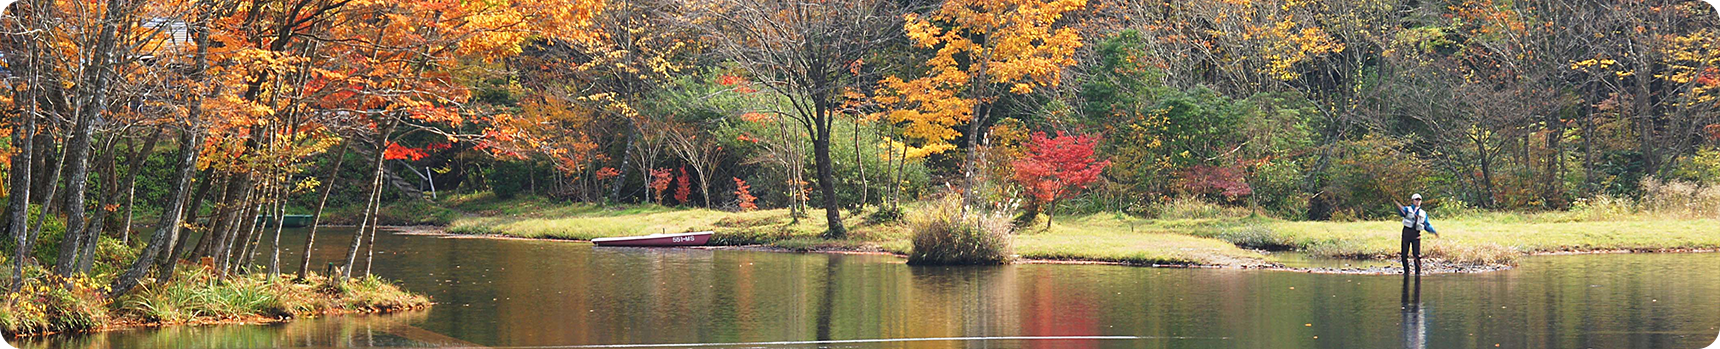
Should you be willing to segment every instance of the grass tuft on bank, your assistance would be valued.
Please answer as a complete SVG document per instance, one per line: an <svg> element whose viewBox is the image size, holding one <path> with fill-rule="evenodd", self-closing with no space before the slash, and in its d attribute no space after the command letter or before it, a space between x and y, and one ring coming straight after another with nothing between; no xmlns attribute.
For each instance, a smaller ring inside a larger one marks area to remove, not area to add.
<svg viewBox="0 0 1720 349"><path fill-rule="evenodd" d="M931 207L911 216L908 225L912 233L912 248L908 254L907 263L911 265L976 265L1007 264L1014 259L1011 246L1015 228L1007 217L995 213L973 212L962 214L959 197L941 200Z"/></svg>

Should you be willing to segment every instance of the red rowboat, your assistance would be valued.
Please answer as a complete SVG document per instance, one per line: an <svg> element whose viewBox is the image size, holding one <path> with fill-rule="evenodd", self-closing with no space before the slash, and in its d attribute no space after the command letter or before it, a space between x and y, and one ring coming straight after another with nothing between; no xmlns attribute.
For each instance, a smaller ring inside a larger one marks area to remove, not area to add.
<svg viewBox="0 0 1720 349"><path fill-rule="evenodd" d="M693 246L704 245L714 232L708 231L692 232L668 234L655 234L643 236L603 238L591 239L594 244L601 246Z"/></svg>

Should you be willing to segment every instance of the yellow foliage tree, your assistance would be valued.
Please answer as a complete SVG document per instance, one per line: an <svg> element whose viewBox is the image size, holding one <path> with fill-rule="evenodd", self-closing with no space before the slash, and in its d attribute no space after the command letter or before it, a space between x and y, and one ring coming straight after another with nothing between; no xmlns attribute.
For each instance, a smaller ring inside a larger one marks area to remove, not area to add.
<svg viewBox="0 0 1720 349"><path fill-rule="evenodd" d="M967 159L962 163L967 180L963 201L970 201L976 178L972 175L980 156L975 153L986 126L991 122L991 105L1002 93L1027 94L1039 87L1059 85L1064 68L1076 63L1072 55L1083 44L1076 28L1058 23L1065 14L1086 7L1086 0L950 0L928 15L908 14L904 26L905 34L918 47L935 49L935 53L925 64L928 70L925 75L908 81L894 76L882 79L879 102L894 108L884 113L894 122L905 123L903 135L926 142L927 149L951 149L947 141L959 136L954 126L966 123Z"/></svg>

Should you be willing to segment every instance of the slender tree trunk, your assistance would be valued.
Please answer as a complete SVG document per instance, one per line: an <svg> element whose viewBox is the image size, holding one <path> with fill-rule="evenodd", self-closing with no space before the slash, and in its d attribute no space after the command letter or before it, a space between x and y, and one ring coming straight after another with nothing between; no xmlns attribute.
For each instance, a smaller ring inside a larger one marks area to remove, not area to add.
<svg viewBox="0 0 1720 349"><path fill-rule="evenodd" d="M272 179L265 179L259 184L262 188L252 210L243 217L248 223L245 231L240 240L239 253L235 255L234 271L243 274L249 274L255 266L255 254L267 224L258 218L267 209L273 211L274 199L277 187Z"/></svg>
<svg viewBox="0 0 1720 349"><path fill-rule="evenodd" d="M107 110L107 91L111 75L108 68L113 60L120 22L124 17L129 4L126 0L108 0L99 31L94 51L95 56L85 72L83 82L87 86L79 86L82 93L77 120L68 148L68 161L72 167L68 179L66 201L68 211L66 225L67 231L62 240L61 249L56 271L63 276L70 276L75 269L78 247L88 232L86 221L85 194L88 187L89 156L93 134L92 123Z"/></svg>
<svg viewBox="0 0 1720 349"><path fill-rule="evenodd" d="M372 264L374 257L375 246L374 242L380 223L380 216L374 213L371 216L371 221L369 225L369 229L366 234L366 253L365 268L363 276L371 276ZM376 209L379 211L379 207Z"/></svg>
<svg viewBox="0 0 1720 349"><path fill-rule="evenodd" d="M136 286L139 280L155 262L157 256L163 248L177 238L183 218L182 214L191 181L196 171L197 160L203 144L200 118L203 112L202 93L191 93L185 126L180 142L181 152L173 193L162 213L156 229L145 248L126 271L117 277L109 289L109 295L123 294ZM210 42L208 32L208 4L200 4L201 11L191 27L196 47L193 57L193 67L190 75L194 81L202 78L208 66L207 51Z"/></svg>
<svg viewBox="0 0 1720 349"><path fill-rule="evenodd" d="M711 208L710 200L711 194L709 190L710 186L708 180L706 165L695 165L695 175L697 176L700 183L700 189L703 197L704 207Z"/></svg>
<svg viewBox="0 0 1720 349"><path fill-rule="evenodd" d="M899 153L900 155L896 157L897 167L891 185L892 195L892 201L891 206L893 210L900 211L900 196L902 188L902 182L905 176L905 166L908 161L907 154L908 149L906 143L904 143L902 149Z"/></svg>
<svg viewBox="0 0 1720 349"><path fill-rule="evenodd" d="M55 214L56 205L52 205L52 199L58 195L59 182L66 164L66 161L69 157L62 153L58 161L53 161L51 173L48 177L34 178L40 182L47 182L42 188L45 193L41 196L40 213L30 228L27 249L32 248L37 242L46 220Z"/></svg>
<svg viewBox="0 0 1720 349"><path fill-rule="evenodd" d="M256 222L255 215L265 188L259 188L260 184L255 181L248 180L244 190L246 194L241 201L231 224L232 229L221 243L219 250L219 270L224 274L237 269L237 265L242 263L243 249L249 241L250 233ZM247 177L252 176L246 173Z"/></svg>
<svg viewBox="0 0 1720 349"><path fill-rule="evenodd" d="M275 226L271 243L271 249L269 258L268 277L271 282L275 281L281 275L279 266L280 258L280 237L284 228L287 198L290 191L286 189L286 181L281 181L281 189L276 200L276 208L274 211Z"/></svg>
<svg viewBox="0 0 1720 349"><path fill-rule="evenodd" d="M974 116L969 122L969 128L966 139L967 146L966 157L962 163L962 171L964 178L963 187L961 193L961 214L965 216L970 207L974 206L977 196L975 192L979 190L983 180L980 175L981 165L984 156L981 152L979 141L983 138L984 124L989 121L991 107L987 105L978 105Z"/></svg>
<svg viewBox="0 0 1720 349"><path fill-rule="evenodd" d="M121 190L126 196L123 209L125 213L120 228L122 235L122 243L129 245L129 239L133 221L133 212L135 200L135 185L143 167L144 162L153 154L157 143L164 132L164 128L157 128L141 148L133 149L132 158L128 159L128 178Z"/></svg>
<svg viewBox="0 0 1720 349"><path fill-rule="evenodd" d="M203 218L202 235L186 257L195 260L199 260L204 257L212 257L216 253L218 242L223 241L228 228L230 211L237 199L232 196L243 189L234 187L234 183L237 179L237 174L204 179L219 190L214 196L216 201L209 211L208 215Z"/></svg>
<svg viewBox="0 0 1720 349"><path fill-rule="evenodd" d="M186 245L185 240L189 238L191 231L183 231L170 241L164 252L156 262L158 264L157 268L162 271L162 279L172 279L178 258L185 255ZM213 168L209 168L204 171L193 198L186 198L185 209L185 222L195 222L205 197L219 174L215 172ZM203 232L199 244L209 239L210 231L209 227L199 227ZM209 219L213 219L214 212Z"/></svg>
<svg viewBox="0 0 1720 349"><path fill-rule="evenodd" d="M1484 139L1477 136L1473 139L1478 152L1481 177L1482 197L1480 201L1485 209L1494 207L1494 187L1492 179L1492 160L1489 154L1490 149L1486 145Z"/></svg>
<svg viewBox="0 0 1720 349"><path fill-rule="evenodd" d="M216 185L218 177L232 177L231 175L223 176L211 167L204 170L195 193L189 200L186 213L188 222L196 223L204 205L210 194L210 190ZM190 238L189 234L182 234L179 238L175 240L171 246L175 252L172 256L178 258L183 256L187 245L185 240ZM198 244L202 245L202 240L206 239L211 226L195 225L201 233ZM206 222L217 220L218 209L211 209L209 215L202 220ZM224 192L216 195L224 195Z"/></svg>
<svg viewBox="0 0 1720 349"><path fill-rule="evenodd" d="M105 148L100 172L103 181L100 195L97 202L92 206L96 208L94 216L87 222L83 238L80 242L79 255L73 269L75 273L87 273L93 262L93 256L105 226L105 222L112 211L108 210L107 206L118 199L117 182L115 167L116 157L117 152L115 148L117 141L122 136L115 134L109 139Z"/></svg>
<svg viewBox="0 0 1720 349"><path fill-rule="evenodd" d="M354 235L353 240L348 250L342 277L351 277L355 265L357 254L363 242L364 232L372 220L373 216L380 204L382 168L385 159L384 154L388 140L388 136L392 129L393 124L386 121L377 134L377 140L375 152L372 157L372 161L368 169L372 171L371 187L367 196L367 202L359 229Z"/></svg>
<svg viewBox="0 0 1720 349"><path fill-rule="evenodd" d="M628 118L629 127L627 127L624 149L621 158L621 162L618 168L621 172L615 179L611 186L609 201L619 203L620 199L621 190L627 177L627 171L630 171L629 164L634 146L639 132L632 127L633 122ZM646 182L650 182L647 178Z"/></svg>
<svg viewBox="0 0 1720 349"><path fill-rule="evenodd" d="M234 223L235 211L244 204L240 201L245 200L247 194L243 174L237 173L218 177L205 177L205 184L219 186L220 190L216 195L217 201L212 207L208 216L203 235L192 250L189 256L194 259L205 257L217 257L222 242L226 241Z"/></svg>
<svg viewBox="0 0 1720 349"><path fill-rule="evenodd" d="M862 150L860 146L860 134L861 122L860 117L856 115L851 135L855 157L855 163L860 181L860 196L856 212L863 211L868 201L868 183L865 171L865 167L862 155Z"/></svg>
<svg viewBox="0 0 1720 349"><path fill-rule="evenodd" d="M316 235L325 206L339 178L340 171L347 149L351 145L350 141L344 141L336 152L335 162L323 180L326 180L315 211L312 216L312 222L307 233L302 262L297 274L298 278L302 280L306 278L308 273Z"/></svg>

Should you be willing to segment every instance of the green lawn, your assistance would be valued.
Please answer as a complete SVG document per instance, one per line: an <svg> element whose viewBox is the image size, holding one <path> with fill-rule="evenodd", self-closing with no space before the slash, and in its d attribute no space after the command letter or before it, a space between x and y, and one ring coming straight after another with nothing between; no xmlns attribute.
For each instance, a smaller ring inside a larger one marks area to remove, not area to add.
<svg viewBox="0 0 1720 349"><path fill-rule="evenodd" d="M1396 259L1400 226L1394 221L1334 222L1301 222L1252 217L1158 220L1111 213L1058 217L1049 228L1039 225L1023 228L1014 238L1014 253L1028 259L1159 264L1253 266L1273 264L1273 257L1258 250L1284 250L1304 252L1310 256L1345 259ZM850 231L848 239L821 239L825 226L822 210L813 210L794 224L786 209L735 212L642 205L619 205L604 207L587 204L561 204L535 198L499 200L485 194L447 199L443 204L463 213L447 227L451 233L494 234L523 237L587 240L591 238L702 230L715 230L714 245L765 245L799 251L832 250L881 251L904 254L911 248L907 229L902 222L868 223L863 216L844 211L844 223ZM1496 214L1488 213L1435 221L1443 235L1424 239L1424 256L1462 264L1512 264L1518 256L1540 253L1622 250L1643 251L1670 251L1694 249L1720 249L1720 234L1712 230L1720 221L1634 215L1586 221L1572 214ZM910 214L924 205L909 205Z"/></svg>

